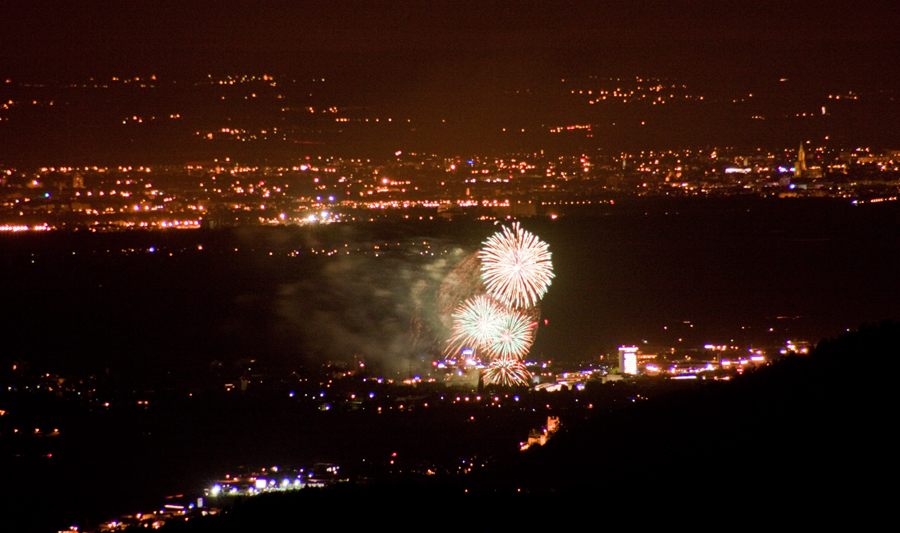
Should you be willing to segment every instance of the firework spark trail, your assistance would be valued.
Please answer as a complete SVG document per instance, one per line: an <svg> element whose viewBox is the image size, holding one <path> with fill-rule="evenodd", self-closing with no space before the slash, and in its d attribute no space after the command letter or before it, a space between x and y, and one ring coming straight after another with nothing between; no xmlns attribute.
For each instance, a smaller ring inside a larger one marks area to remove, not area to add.
<svg viewBox="0 0 900 533"><path fill-rule="evenodd" d="M552 269L551 255L548 249L548 245L527 230L521 229L518 223L514 223L511 228L505 226L486 241L478 256L481 261L482 278L489 294L502 303L511 307L524 308L534 306L546 292L554 276Z"/></svg>
<svg viewBox="0 0 900 533"><path fill-rule="evenodd" d="M483 374L482 379L486 385L494 384L504 386L527 386L532 376L525 367L519 360L499 358L493 360Z"/></svg>

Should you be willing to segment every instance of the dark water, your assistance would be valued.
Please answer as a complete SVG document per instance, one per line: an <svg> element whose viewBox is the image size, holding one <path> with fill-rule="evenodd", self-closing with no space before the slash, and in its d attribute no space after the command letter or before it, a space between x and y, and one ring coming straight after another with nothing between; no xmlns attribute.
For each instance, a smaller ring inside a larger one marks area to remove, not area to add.
<svg viewBox="0 0 900 533"><path fill-rule="evenodd" d="M82 368L92 371L159 373L175 368L205 370L213 359L228 362L251 356L293 369L309 358L343 359L355 352L385 366L385 371L408 370L408 364L391 361L421 355L403 347L410 344L410 323L418 315L430 313L443 275L497 228L486 222L406 222L356 226L344 224L313 230L268 228L215 233L141 233L106 235L11 236L0 242L2 264L0 326L6 346L2 363L23 359L52 373ZM556 276L541 306L544 320L533 352L546 358L582 360L604 353L623 343L708 343L781 344L790 335L814 341L866 322L898 317L900 208L894 205L856 206L829 200L644 200L621 202L603 212L571 212L553 221L537 218L523 224L550 244ZM347 244L370 252L352 255L285 257L292 250L338 249ZM433 259L419 255L421 240L453 252ZM373 257L372 245L402 242L400 250ZM419 351L427 351L428 343L419 338ZM136 252L154 246L156 254Z"/></svg>
<svg viewBox="0 0 900 533"><path fill-rule="evenodd" d="M673 346L731 342L761 346L782 344L788 337L815 341L867 322L899 317L900 284L896 274L900 267L898 209L893 206L861 209L836 202L731 201L680 204L663 202L629 206L630 215L593 218L563 218L536 229L552 246L557 277L542 306L550 327L542 329L539 347L547 354L589 356L623 343L646 341Z"/></svg>

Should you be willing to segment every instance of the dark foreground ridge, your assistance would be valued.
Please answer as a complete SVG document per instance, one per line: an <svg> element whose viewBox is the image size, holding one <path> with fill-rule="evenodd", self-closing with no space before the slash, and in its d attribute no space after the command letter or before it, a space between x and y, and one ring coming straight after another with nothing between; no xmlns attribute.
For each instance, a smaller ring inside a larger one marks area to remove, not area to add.
<svg viewBox="0 0 900 533"><path fill-rule="evenodd" d="M165 526L167 532L293 530L304 525L327 523L340 529L389 524L390 530L440 530L497 531L519 529L544 514L549 520L591 515L616 522L639 510L656 519L666 516L740 516L775 511L787 517L821 520L836 513L856 515L858 521L872 520L880 512L878 479L887 477L891 460L890 415L894 405L888 367L900 351L900 323L888 322L862 326L858 331L822 341L810 356L792 356L733 382L670 393L565 428L545 446L505 460L463 478L433 482L424 477L346 484L327 489L268 495L237 502L227 513Z"/></svg>

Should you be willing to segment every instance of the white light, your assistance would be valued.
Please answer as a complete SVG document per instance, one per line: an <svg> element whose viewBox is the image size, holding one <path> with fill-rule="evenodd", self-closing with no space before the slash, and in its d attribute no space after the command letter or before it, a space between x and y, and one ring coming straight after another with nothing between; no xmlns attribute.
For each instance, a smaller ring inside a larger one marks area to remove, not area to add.
<svg viewBox="0 0 900 533"><path fill-rule="evenodd" d="M633 375L637 374L637 361L636 352L626 352L624 356L624 373L628 374Z"/></svg>

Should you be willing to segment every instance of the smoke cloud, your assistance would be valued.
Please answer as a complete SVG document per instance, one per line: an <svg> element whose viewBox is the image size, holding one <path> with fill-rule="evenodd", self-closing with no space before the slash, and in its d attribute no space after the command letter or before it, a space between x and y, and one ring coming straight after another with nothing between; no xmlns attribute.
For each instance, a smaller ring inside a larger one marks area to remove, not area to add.
<svg viewBox="0 0 900 533"><path fill-rule="evenodd" d="M281 336L296 345L292 348L310 360L318 362L360 360L370 368L376 368L385 373L405 373L419 370L439 355L448 333L438 301L438 293L448 274L459 262L470 254L458 247L430 239L427 245L418 246L408 245L381 252L373 252L374 245L354 245L347 248L368 249L367 253L348 253L340 251L306 279L280 285L277 298L277 314ZM418 243L427 242L421 238L412 240Z"/></svg>

